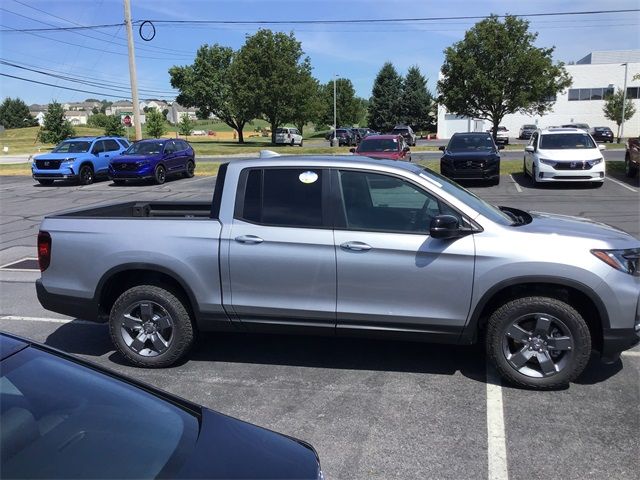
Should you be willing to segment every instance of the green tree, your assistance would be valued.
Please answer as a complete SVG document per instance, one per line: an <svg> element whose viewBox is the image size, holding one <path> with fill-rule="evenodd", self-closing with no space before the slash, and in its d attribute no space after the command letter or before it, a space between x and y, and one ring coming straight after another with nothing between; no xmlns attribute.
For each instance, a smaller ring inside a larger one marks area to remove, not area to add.
<svg viewBox="0 0 640 480"><path fill-rule="evenodd" d="M614 94L609 96L605 101L603 111L606 118L616 123L618 127L617 135L619 144L620 140L620 129L622 122L622 109L624 97L624 93L622 89L618 89ZM624 114L624 118L625 122L631 119L636 112L633 102L627 98L625 103Z"/></svg>
<svg viewBox="0 0 640 480"><path fill-rule="evenodd" d="M417 131L422 131L427 129L432 125L433 121L431 114L434 101L433 97L427 88L427 80L421 73L419 67L413 66L408 71L403 84L403 91L401 101L402 121Z"/></svg>
<svg viewBox="0 0 640 480"><path fill-rule="evenodd" d="M63 108L58 102L54 101L48 105L49 106L44 118L44 124L38 133L37 138L44 143L57 144L63 140L74 135L75 131L72 125L65 117Z"/></svg>
<svg viewBox="0 0 640 480"><path fill-rule="evenodd" d="M13 99L8 97L0 105L0 125L3 125L7 129L29 127L38 125L37 120L31 116L29 109L25 102L18 98Z"/></svg>
<svg viewBox="0 0 640 480"><path fill-rule="evenodd" d="M271 139L274 144L277 128L286 122L294 120L296 116L296 111L305 100L306 94L303 90L296 87L312 73L309 59L305 57L301 45L292 33L288 34L261 29L252 36L248 36L243 47L239 50L233 63L233 80L237 83L241 98L251 112L259 112L271 125Z"/></svg>
<svg viewBox="0 0 640 480"><path fill-rule="evenodd" d="M161 113L154 109L154 110L146 114L146 130L147 134L153 137L158 138L164 134L166 130L165 120Z"/></svg>
<svg viewBox="0 0 640 480"><path fill-rule="evenodd" d="M402 78L391 63L387 62L382 67L375 79L368 108L368 119L369 127L382 132L390 131L401 120Z"/></svg>
<svg viewBox="0 0 640 480"><path fill-rule="evenodd" d="M101 102L101 106L99 107L100 113L106 114L106 109L111 106L113 102L106 100L102 100Z"/></svg>
<svg viewBox="0 0 640 480"><path fill-rule="evenodd" d="M105 116L106 118L104 125L105 131L105 135L112 136L126 136L125 128L123 124L119 115L111 115L109 116Z"/></svg>
<svg viewBox="0 0 640 480"><path fill-rule="evenodd" d="M355 90L351 81L346 78L337 78L335 87L336 97L336 127L345 126L350 126L358 122L361 104L358 98L355 94ZM321 114L318 120L319 124L333 126L334 112L333 108L334 102L334 86L332 80L322 86L322 107Z"/></svg>
<svg viewBox="0 0 640 480"><path fill-rule="evenodd" d="M108 120L108 116L103 113L94 113L88 117L87 124L88 126L98 128L104 128L106 125Z"/></svg>
<svg viewBox="0 0 640 480"><path fill-rule="evenodd" d="M493 125L493 135L496 136L498 127L505 115L517 112L532 115L543 115L551 109L556 94L569 87L572 82L562 63L554 65L552 59L554 48L539 48L534 45L538 34L529 30L529 22L514 16L507 16L502 23L497 16L493 15L479 22L466 33L464 39L445 49L445 60L441 70L442 78L438 83L439 97L438 101L446 107L449 112L474 118L489 120Z"/></svg>
<svg viewBox="0 0 640 480"><path fill-rule="evenodd" d="M359 97L357 97L358 106L358 110L356 123L360 126L368 126L368 112L369 100Z"/></svg>
<svg viewBox="0 0 640 480"><path fill-rule="evenodd" d="M252 85L242 75L238 75L233 68L236 56L232 48L216 45L204 45L199 48L193 64L186 66L173 66L169 71L171 85L180 91L176 100L181 105L189 107L197 107L202 118L208 118L211 112L227 125L237 131L239 143L244 143L243 130L245 125L253 119L257 114L254 108Z"/></svg>
<svg viewBox="0 0 640 480"><path fill-rule="evenodd" d="M181 117L180 121L178 125L178 130L180 134L185 136L190 135L192 131L195 124L189 117L185 112Z"/></svg>

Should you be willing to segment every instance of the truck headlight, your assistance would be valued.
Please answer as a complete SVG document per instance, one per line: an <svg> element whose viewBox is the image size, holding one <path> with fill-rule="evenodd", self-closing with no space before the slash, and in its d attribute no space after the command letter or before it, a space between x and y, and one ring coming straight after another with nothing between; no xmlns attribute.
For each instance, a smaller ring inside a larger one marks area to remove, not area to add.
<svg viewBox="0 0 640 480"><path fill-rule="evenodd" d="M604 262L615 269L634 276L640 276L640 248L632 248L634 249L616 250L591 250L591 253Z"/></svg>

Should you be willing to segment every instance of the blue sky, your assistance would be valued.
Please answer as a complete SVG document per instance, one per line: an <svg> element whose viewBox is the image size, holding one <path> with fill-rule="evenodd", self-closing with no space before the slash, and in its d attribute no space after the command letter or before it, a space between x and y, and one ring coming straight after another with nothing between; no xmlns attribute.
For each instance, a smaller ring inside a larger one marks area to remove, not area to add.
<svg viewBox="0 0 640 480"><path fill-rule="evenodd" d="M436 2L425 0L272 1L268 0L131 0L133 20L282 20L403 18L539 13L543 12L609 10L639 8L638 0L587 0L575 2L512 0L449 0ZM368 98L376 74L385 61L391 61L402 74L412 65L418 65L429 81L428 86L433 91L445 48L462 37L475 20L446 21L400 24L269 25L272 30L293 31L311 60L315 77L326 83L335 74L351 79L358 95ZM3 60L40 70L59 73L105 84L110 86L90 86L72 83L0 64L0 72L63 86L108 93L125 98L131 96L121 90L113 91L114 85L125 90L129 82L125 29L120 27L96 31L41 33L33 34L0 32L0 52ZM136 52L141 98L172 97L167 70L173 65L190 64L199 45L217 43L237 48L243 44L245 35L255 32L258 27L249 25L217 26L158 25L156 37L150 42L144 42L136 35ZM539 32L538 46L556 46L555 60L567 62L578 60L592 50L640 49L640 15L636 13L567 17L544 17L531 20L531 29ZM0 29L63 26L118 23L123 21L123 1L117 0L3 0L0 6ZM100 95L74 92L0 77L0 97L20 97L28 103L45 103L55 99L59 101L75 101ZM40 12L23 4L48 12Z"/></svg>

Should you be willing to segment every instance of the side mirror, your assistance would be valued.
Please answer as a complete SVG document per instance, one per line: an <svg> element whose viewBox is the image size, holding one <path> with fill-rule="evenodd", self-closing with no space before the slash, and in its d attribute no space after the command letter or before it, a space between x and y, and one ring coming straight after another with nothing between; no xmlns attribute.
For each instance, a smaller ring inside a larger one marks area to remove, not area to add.
<svg viewBox="0 0 640 480"><path fill-rule="evenodd" d="M606 150L606 146L602 144L601 144L599 145L598 146L599 150L602 151Z"/></svg>
<svg viewBox="0 0 640 480"><path fill-rule="evenodd" d="M349 149L349 152L353 154L356 152L356 149L352 147L352 148Z"/></svg>
<svg viewBox="0 0 640 480"><path fill-rule="evenodd" d="M526 153L527 152L532 153L534 152L534 147L531 145L527 145L525 148Z"/></svg>
<svg viewBox="0 0 640 480"><path fill-rule="evenodd" d="M439 150L444 152L446 149L446 147L444 146L439 146L439 148L438 146Z"/></svg>
<svg viewBox="0 0 640 480"><path fill-rule="evenodd" d="M504 150L505 148L505 146L503 145L499 145L498 148L498 150Z"/></svg>
<svg viewBox="0 0 640 480"><path fill-rule="evenodd" d="M430 227L430 236L437 239L451 239L461 237L458 219L454 216L444 214L446 215L438 215L431 220Z"/></svg>

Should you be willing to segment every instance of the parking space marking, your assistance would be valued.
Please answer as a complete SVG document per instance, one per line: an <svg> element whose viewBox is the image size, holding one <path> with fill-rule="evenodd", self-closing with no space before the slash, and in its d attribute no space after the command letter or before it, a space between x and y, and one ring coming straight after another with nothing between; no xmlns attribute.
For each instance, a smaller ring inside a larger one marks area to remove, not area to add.
<svg viewBox="0 0 640 480"><path fill-rule="evenodd" d="M628 357L640 357L640 351L626 351L621 353L623 354L621 355Z"/></svg>
<svg viewBox="0 0 640 480"><path fill-rule="evenodd" d="M610 177L606 177L606 179L611 181L635 193L638 193L638 190L626 184L625 183Z"/></svg>
<svg viewBox="0 0 640 480"><path fill-rule="evenodd" d="M501 380L491 364L487 363L486 371L487 395L487 416L488 460L488 476L489 480L508 480L508 474L506 450L506 438L504 420L504 413Z"/></svg>
<svg viewBox="0 0 640 480"><path fill-rule="evenodd" d="M515 180L511 174L509 176L514 184L515 184L515 187L518 193L522 193L523 192L521 187L520 186Z"/></svg>
<svg viewBox="0 0 640 480"><path fill-rule="evenodd" d="M5 316L0 316L0 320L20 321L37 322L56 323L65 324L70 323L86 325L95 325L100 326L105 324L103 323L93 322L84 320L70 319L53 318L45 317L31 317L23 316L3 315Z"/></svg>

